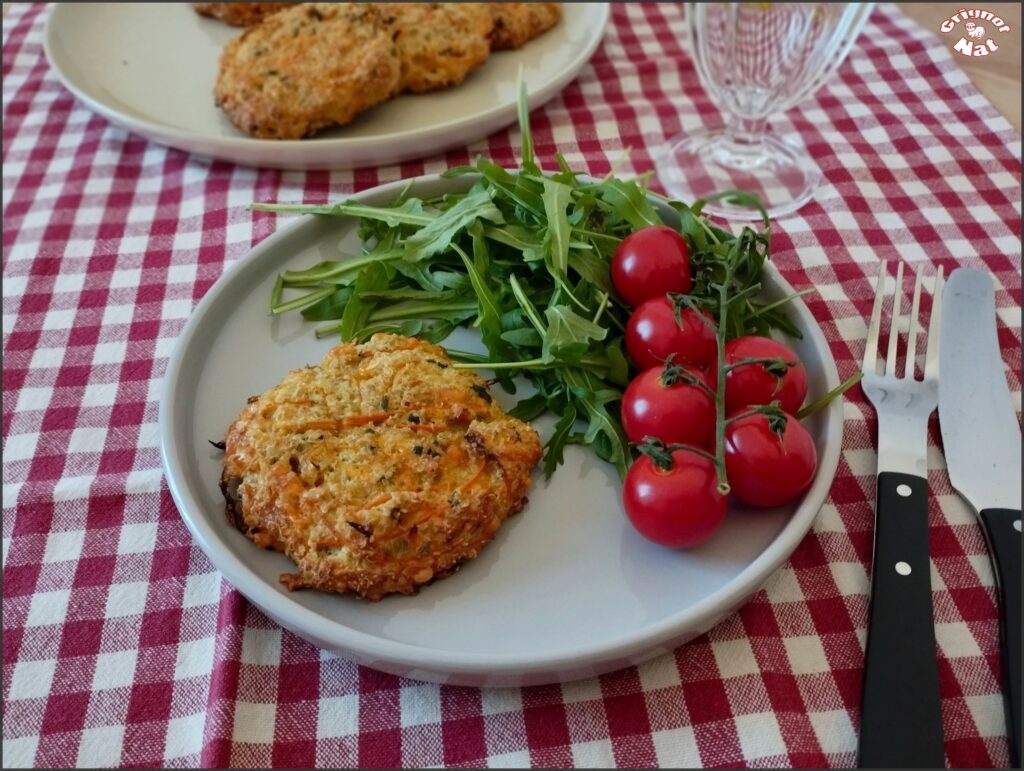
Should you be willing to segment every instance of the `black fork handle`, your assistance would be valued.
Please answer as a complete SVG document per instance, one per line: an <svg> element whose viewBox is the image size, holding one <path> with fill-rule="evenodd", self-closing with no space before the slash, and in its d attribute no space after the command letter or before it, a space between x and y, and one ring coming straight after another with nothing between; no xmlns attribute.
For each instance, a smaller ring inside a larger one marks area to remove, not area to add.
<svg viewBox="0 0 1024 771"><path fill-rule="evenodd" d="M864 768L944 768L945 759L930 576L928 536L928 486L924 477L885 471L878 476L874 558L872 567L871 600L865 662L858 765Z"/></svg>

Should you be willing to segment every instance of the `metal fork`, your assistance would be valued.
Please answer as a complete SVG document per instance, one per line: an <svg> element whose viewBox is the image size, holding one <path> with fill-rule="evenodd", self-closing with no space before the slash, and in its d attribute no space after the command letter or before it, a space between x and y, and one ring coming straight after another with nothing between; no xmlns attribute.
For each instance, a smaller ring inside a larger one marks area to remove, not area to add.
<svg viewBox="0 0 1024 771"><path fill-rule="evenodd" d="M939 326L941 322L942 268L934 279L923 379L916 379L915 364L923 274L916 273L910 314L903 376L898 375L903 263L898 263L886 358L880 362L878 350L886 292L887 264L881 263L862 367L861 387L875 408L878 420L878 453L875 534L872 567L871 597L864 671L859 757L860 767L944 767L945 761L930 578L928 536L927 423L938 402Z"/></svg>

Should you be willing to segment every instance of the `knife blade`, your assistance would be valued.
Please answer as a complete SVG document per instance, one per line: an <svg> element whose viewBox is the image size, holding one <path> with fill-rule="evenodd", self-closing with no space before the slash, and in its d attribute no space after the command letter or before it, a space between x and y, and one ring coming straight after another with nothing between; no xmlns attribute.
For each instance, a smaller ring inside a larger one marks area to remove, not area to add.
<svg viewBox="0 0 1024 771"><path fill-rule="evenodd" d="M962 268L952 272L943 293L943 313L940 340L939 420L945 456L952 485L976 512L985 535L996 576L1000 608L1000 634L1005 708L1012 766L1019 766L1022 742L1021 724L1021 433L1004 372L1004 366L997 338L994 287L990 275L986 271Z"/></svg>

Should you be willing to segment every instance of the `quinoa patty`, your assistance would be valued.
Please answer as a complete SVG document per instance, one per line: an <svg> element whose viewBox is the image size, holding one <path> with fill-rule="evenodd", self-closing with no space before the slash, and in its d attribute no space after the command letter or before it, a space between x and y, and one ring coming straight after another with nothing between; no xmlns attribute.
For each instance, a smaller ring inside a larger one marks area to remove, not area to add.
<svg viewBox="0 0 1024 771"><path fill-rule="evenodd" d="M419 93L438 89L462 83L469 73L486 61L490 53L489 35L493 26L492 16L485 3L382 3L379 7L389 18L402 62L402 81L403 89Z"/></svg>
<svg viewBox="0 0 1024 771"><path fill-rule="evenodd" d="M319 365L290 372L279 385L252 399L226 433L222 485L229 519L257 545L282 551L297 563L298 572L280 576L289 589L309 588L354 593L373 601L391 593L413 594L420 585L449 574L480 552L506 518L524 507L533 467L541 457L540 440L532 427L505 414L475 372L453 368L443 348L410 338L380 334L363 344L344 343L330 350Z"/></svg>
<svg viewBox="0 0 1024 771"><path fill-rule="evenodd" d="M228 43L221 55L219 71L214 93L216 102L239 129L257 138L296 139L310 136L324 128L348 123L358 114L398 93L401 83L401 61L384 14L371 3L305 3L273 15Z"/></svg>

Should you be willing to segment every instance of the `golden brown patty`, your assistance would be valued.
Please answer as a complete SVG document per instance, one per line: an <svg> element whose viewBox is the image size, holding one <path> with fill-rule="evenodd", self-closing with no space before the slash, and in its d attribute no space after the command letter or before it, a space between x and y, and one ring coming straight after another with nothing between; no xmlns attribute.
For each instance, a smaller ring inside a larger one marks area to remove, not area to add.
<svg viewBox="0 0 1024 771"><path fill-rule="evenodd" d="M289 589L307 588L354 593L375 601L392 592L412 594L420 585L446 575L477 555L507 517L524 507L532 469L542 454L539 439L532 427L503 413L479 377L471 371L453 368L443 348L410 338L378 333L367 344L341 344L330 351L318 366L293 371L277 386L251 401L226 433L222 487L230 520L258 545L282 551L297 563L298 573L280 576Z"/></svg>
<svg viewBox="0 0 1024 771"><path fill-rule="evenodd" d="M485 3L383 3L378 6L391 20L402 63L403 88L415 92L425 92L461 83L471 71L485 62L490 53L489 35L493 25L491 14Z"/></svg>
<svg viewBox="0 0 1024 771"><path fill-rule="evenodd" d="M198 14L220 20L230 25L246 27L258 24L271 15L277 13L297 4L293 2L216 2L212 3L192 3L193 7Z"/></svg>
<svg viewBox="0 0 1024 771"><path fill-rule="evenodd" d="M214 99L240 130L260 138L294 139L309 136L326 127L350 122L358 113L394 95L400 87L401 63L384 15L370 3L305 3L274 15L232 40L222 52Z"/></svg>
<svg viewBox="0 0 1024 771"><path fill-rule="evenodd" d="M486 4L491 11L495 27L491 33L491 45L493 50L515 49L520 47L530 40L542 34L558 22L562 13L561 3L535 2L521 2L515 3L495 2Z"/></svg>

